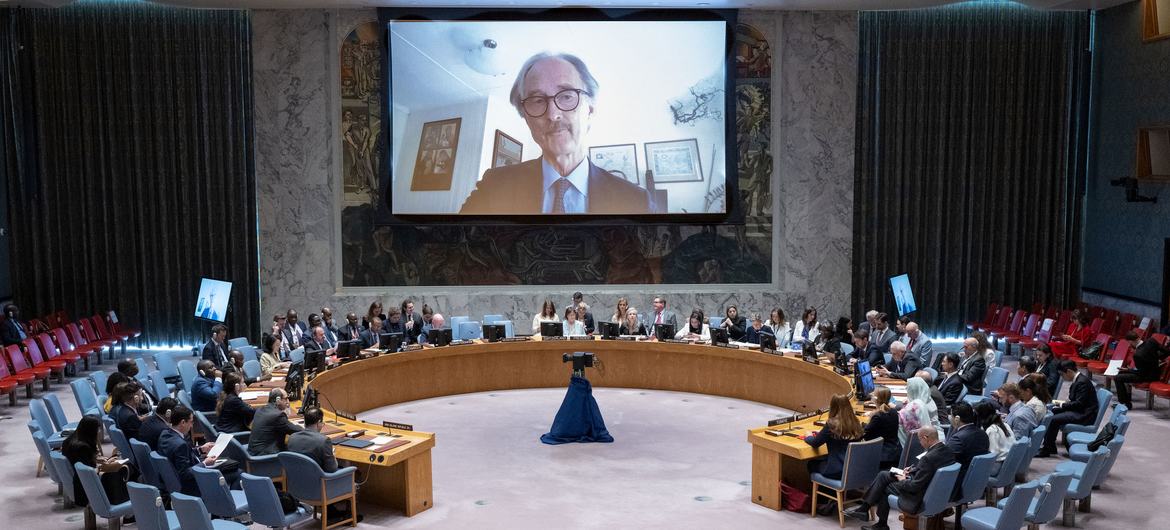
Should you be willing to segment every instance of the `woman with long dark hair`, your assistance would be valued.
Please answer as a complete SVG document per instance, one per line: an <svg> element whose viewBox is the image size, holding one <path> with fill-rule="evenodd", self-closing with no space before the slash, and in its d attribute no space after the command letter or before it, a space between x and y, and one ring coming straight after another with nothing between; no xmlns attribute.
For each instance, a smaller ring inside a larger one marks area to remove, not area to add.
<svg viewBox="0 0 1170 530"><path fill-rule="evenodd" d="M240 398L239 394L242 389L242 379L238 374L231 372L223 375L223 388L218 397L216 407L217 416L215 426L218 431L230 433L248 431L255 413L254 409Z"/></svg>
<svg viewBox="0 0 1170 530"><path fill-rule="evenodd" d="M561 322L561 318L554 303L553 303L551 299L547 299L543 302L541 312L538 314L534 315L532 322L532 333L539 333L540 331L541 323L548 322Z"/></svg>
<svg viewBox="0 0 1170 530"><path fill-rule="evenodd" d="M131 477L133 473L129 467L117 464L115 456L98 460L98 449L101 443L102 422L97 416L88 415L81 418L74 432L63 441L61 448L62 455L73 465L79 462L96 469L101 473L100 478L105 493L111 504L119 504L129 500L126 483ZM75 474L73 484L74 496L78 506L89 506L88 497L80 482L80 477ZM123 459L130 455L121 455Z"/></svg>
<svg viewBox="0 0 1170 530"><path fill-rule="evenodd" d="M680 340L684 339L702 342L710 342L710 332L708 324L704 322L705 318L704 313L699 309L694 309L689 318L688 324L684 326L676 333L675 338Z"/></svg>
<svg viewBox="0 0 1170 530"><path fill-rule="evenodd" d="M989 401L983 401L974 406L978 426L986 432L989 440L989 447L988 452L996 455L992 470L992 476L997 474L1014 442L1014 438L1010 429L1003 422L995 406Z"/></svg>
<svg viewBox="0 0 1170 530"><path fill-rule="evenodd" d="M840 480L844 466L844 460L850 443L861 440L864 433L863 429L854 412L850 399L848 395L840 394L831 398L828 418L820 432L803 438L811 446L815 448L828 444L828 456L824 459L819 459L809 462L810 472L819 472L828 479Z"/></svg>
<svg viewBox="0 0 1170 530"><path fill-rule="evenodd" d="M1075 357L1080 349L1093 340L1091 327L1092 317L1089 313L1078 309L1073 312L1073 322L1064 333L1053 337L1048 343L1053 356L1059 359L1065 359Z"/></svg>
<svg viewBox="0 0 1170 530"><path fill-rule="evenodd" d="M817 310L813 307L809 307L804 310L801 320L794 325L791 341L795 342L811 342L815 341L819 333L817 326Z"/></svg>

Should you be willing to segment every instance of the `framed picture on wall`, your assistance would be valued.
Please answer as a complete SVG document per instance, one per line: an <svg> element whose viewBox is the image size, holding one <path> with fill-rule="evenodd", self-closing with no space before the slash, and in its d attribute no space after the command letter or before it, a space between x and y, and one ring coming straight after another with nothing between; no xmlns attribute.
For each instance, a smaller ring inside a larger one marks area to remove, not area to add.
<svg viewBox="0 0 1170 530"><path fill-rule="evenodd" d="M455 159L457 152L461 118L453 118L424 123L420 133L420 139L411 184L411 191L441 191L450 190L451 186Z"/></svg>
<svg viewBox="0 0 1170 530"><path fill-rule="evenodd" d="M519 141L497 129L495 132L495 138L493 151L492 168L519 164L521 161L523 146Z"/></svg>
<svg viewBox="0 0 1170 530"><path fill-rule="evenodd" d="M697 139L652 142L645 143L645 152L648 169L652 171L656 183L689 182L697 182L703 180Z"/></svg>
<svg viewBox="0 0 1170 530"><path fill-rule="evenodd" d="M589 159L596 166L625 179L632 183L642 185L636 158L636 145L631 143L614 145L590 147L589 152Z"/></svg>

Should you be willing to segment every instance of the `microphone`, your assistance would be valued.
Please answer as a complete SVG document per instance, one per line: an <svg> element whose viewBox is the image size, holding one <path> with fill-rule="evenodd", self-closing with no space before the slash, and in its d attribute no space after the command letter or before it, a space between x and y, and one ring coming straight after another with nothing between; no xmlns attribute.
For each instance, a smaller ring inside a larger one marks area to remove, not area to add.
<svg viewBox="0 0 1170 530"><path fill-rule="evenodd" d="M326 422L333 425L338 426L342 425L338 419L337 409L333 406L327 395L320 391L316 391L316 395L324 399L330 408L333 409L335 419L331 422Z"/></svg>

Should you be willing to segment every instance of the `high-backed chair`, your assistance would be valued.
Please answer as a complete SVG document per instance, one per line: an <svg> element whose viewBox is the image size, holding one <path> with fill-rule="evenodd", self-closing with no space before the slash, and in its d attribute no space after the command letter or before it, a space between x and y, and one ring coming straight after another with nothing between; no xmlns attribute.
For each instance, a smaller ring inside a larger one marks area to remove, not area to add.
<svg viewBox="0 0 1170 530"><path fill-rule="evenodd" d="M90 362L91 358L95 359L97 364L102 364L102 359L100 346L87 344L85 345L78 345L69 338L65 329L61 328L56 328L51 331L52 339L63 354L74 354L84 361L84 369L88 371L90 368Z"/></svg>
<svg viewBox="0 0 1170 530"><path fill-rule="evenodd" d="M38 366L30 364L20 349L19 345L13 344L5 347L5 355L12 368L12 377L25 378L31 377L42 382L42 390L47 391L50 389L49 379L51 376L52 370L47 366ZM27 397L32 398L31 390Z"/></svg>
<svg viewBox="0 0 1170 530"><path fill-rule="evenodd" d="M243 466L243 470L253 475L266 477L273 482L283 485L285 481L285 471L277 455L251 455L241 441L237 438L232 438L221 456L235 460Z"/></svg>
<svg viewBox="0 0 1170 530"><path fill-rule="evenodd" d="M185 495L180 493L174 493L171 498L173 508L179 520L182 530L246 530L245 526L237 522L220 519L212 520L201 498Z"/></svg>
<svg viewBox="0 0 1170 530"><path fill-rule="evenodd" d="M1116 430L1114 434L1124 435L1126 432L1131 422L1127 414L1127 408L1121 404L1117 404L1110 418L1108 425L1113 425ZM1071 432L1066 435L1066 440L1071 447L1077 444L1087 444L1092 442L1097 436L1098 432Z"/></svg>
<svg viewBox="0 0 1170 530"><path fill-rule="evenodd" d="M0 349L0 393L5 393L9 395L9 404L13 406L17 405L16 394L17 387L25 387L27 398L32 399L33 395L32 384L36 377L31 373L19 374L9 369L7 360L3 349Z"/></svg>
<svg viewBox="0 0 1170 530"><path fill-rule="evenodd" d="M76 379L70 382L70 386L79 410L82 415L95 415L100 416L104 415L97 395L89 380L82 379Z"/></svg>
<svg viewBox="0 0 1170 530"><path fill-rule="evenodd" d="M1090 498L1092 491L1092 487L1096 480L1098 474L1103 467L1105 462L1109 458L1110 451L1108 447L1102 447L1093 453L1088 462L1078 471L1073 471L1073 478L1067 489L1063 507L1063 525L1070 527L1075 526L1076 504L1078 500L1086 511L1090 508Z"/></svg>
<svg viewBox="0 0 1170 530"><path fill-rule="evenodd" d="M133 514L131 503L127 501L116 505L111 504L107 496L95 469L79 462L74 464L74 468L89 501L88 508L97 516L107 519L109 528L113 530L120 528L122 518Z"/></svg>
<svg viewBox="0 0 1170 530"><path fill-rule="evenodd" d="M243 515L249 511L249 506L243 490L232 490L219 470L196 466L191 469L200 491L200 496L211 514L218 517L233 518Z"/></svg>
<svg viewBox="0 0 1170 530"><path fill-rule="evenodd" d="M135 376L138 381L144 385L150 385L150 374L152 371L144 358L140 357L136 357L134 360L135 364L138 369L138 374ZM161 398L165 396L158 396L160 400Z"/></svg>
<svg viewBox="0 0 1170 530"><path fill-rule="evenodd" d="M995 474L989 476L986 482L987 498L989 503L995 501L998 489L1012 486L1021 472L1026 472L1025 461L1030 465L1032 450L1032 441L1028 438L1019 438L1013 443L999 469Z"/></svg>
<svg viewBox="0 0 1170 530"><path fill-rule="evenodd" d="M346 467L331 473L325 473L314 460L300 454L286 451L277 454L288 476L295 476L298 480L289 480L286 485L289 493L295 498L322 513L321 522L322 530L345 524L355 524L357 511L355 475L356 467ZM349 518L330 525L326 512L327 505L348 500L350 505Z"/></svg>
<svg viewBox="0 0 1170 530"><path fill-rule="evenodd" d="M163 489L173 495L182 491L182 486L177 473L170 461L156 451L149 452L149 459Z"/></svg>
<svg viewBox="0 0 1170 530"><path fill-rule="evenodd" d="M59 449L65 438L55 427L52 421L44 402L40 400L31 400L29 403L30 414L37 427L45 437L50 449Z"/></svg>
<svg viewBox="0 0 1170 530"><path fill-rule="evenodd" d="M92 384L96 393L100 395L106 393L105 391L108 385L108 373L104 371L99 370L89 373L86 377Z"/></svg>
<svg viewBox="0 0 1170 530"><path fill-rule="evenodd" d="M910 460L925 452L918 440L916 435L912 434L909 437L908 442L904 445L899 467L904 468L915 463Z"/></svg>
<svg viewBox="0 0 1170 530"><path fill-rule="evenodd" d="M492 324L501 321L506 320L503 315L495 314L489 315L484 315L482 319L483 324Z"/></svg>
<svg viewBox="0 0 1170 530"><path fill-rule="evenodd" d="M66 370L70 363L61 359L48 359L43 353L35 337L30 336L21 342L23 350L34 367L46 367L50 369L51 374L56 375L58 381L63 383L66 374Z"/></svg>
<svg viewBox="0 0 1170 530"><path fill-rule="evenodd" d="M228 339L227 344L229 349L238 349L243 346L249 346L249 341L247 337L237 337L235 338Z"/></svg>
<svg viewBox="0 0 1170 530"><path fill-rule="evenodd" d="M163 351L155 354L154 358L157 370L160 372L163 378L172 389L181 379L179 372L178 365L174 358L173 352Z"/></svg>
<svg viewBox="0 0 1170 530"><path fill-rule="evenodd" d="M1096 393L1098 405L1097 416L1094 422L1090 425L1085 425L1067 424L1062 428L1062 432L1066 435L1073 432L1095 432L1099 429L1106 412L1113 398L1113 394L1109 390L1102 388L1097 388Z"/></svg>
<svg viewBox="0 0 1170 530"><path fill-rule="evenodd" d="M76 374L78 369L78 363L84 362L85 369L89 368L88 358L83 359L82 354L71 351L66 351L58 347L49 333L41 333L36 336L36 340L45 358L49 360L60 361L64 361L67 365L69 373Z"/></svg>
<svg viewBox="0 0 1170 530"><path fill-rule="evenodd" d="M977 396L973 396L969 395L963 398L963 401L974 405L982 401L992 399L992 393L1000 388L1006 381L1009 375L1008 370L997 366L993 366L988 369L983 390L981 394Z"/></svg>
<svg viewBox="0 0 1170 530"><path fill-rule="evenodd" d="M137 459L127 437L123 431L116 426L112 425L106 429L112 443L117 450L121 458L127 458L137 466Z"/></svg>
<svg viewBox="0 0 1170 530"><path fill-rule="evenodd" d="M57 482L64 499L64 508L71 508L77 505L77 499L76 492L74 488L74 471L72 466L64 455L58 451L54 451L50 453L47 469L52 471L51 477Z"/></svg>
<svg viewBox="0 0 1170 530"><path fill-rule="evenodd" d="M248 504L253 523L259 524L272 528L286 529L312 518L312 514L305 506L298 506L297 510L290 514L285 514L273 482L270 478L250 474L241 473L241 482Z"/></svg>
<svg viewBox="0 0 1170 530"><path fill-rule="evenodd" d="M150 456L151 450L148 444L136 439L130 439L128 441L142 480L148 485L158 488L165 487L162 482L155 469Z"/></svg>
<svg viewBox="0 0 1170 530"><path fill-rule="evenodd" d="M961 525L964 507L984 497L984 493L987 487L996 455L992 453L988 453L974 457L969 465L959 490L959 498L951 503L955 507L956 523Z"/></svg>
<svg viewBox="0 0 1170 530"><path fill-rule="evenodd" d="M160 371L157 370L150 372L148 378L157 398L161 399L172 395L174 389L174 385L169 385Z"/></svg>
<svg viewBox="0 0 1170 530"><path fill-rule="evenodd" d="M52 481L57 483L60 488L62 483L52 466L50 456L54 451L48 445L44 434L34 426L30 429L30 433L33 438L35 446L38 452L38 462L35 476L39 477L42 469L44 469Z"/></svg>
<svg viewBox="0 0 1170 530"><path fill-rule="evenodd" d="M456 328L456 340L469 340L482 338L482 328L480 322L476 321L464 321L459 323L458 327Z"/></svg>
<svg viewBox="0 0 1170 530"><path fill-rule="evenodd" d="M961 465L958 462L938 469L933 477L924 494L921 508L917 514L903 514L907 517L918 517L918 528L926 528L927 519L939 514L947 508L951 494L954 488ZM888 499L890 507L898 507L898 496L890 495Z"/></svg>
<svg viewBox="0 0 1170 530"><path fill-rule="evenodd" d="M136 525L139 530L182 530L177 515L172 511L166 510L159 490L153 486L130 481L127 485L131 504L135 519Z"/></svg>
<svg viewBox="0 0 1170 530"><path fill-rule="evenodd" d="M1073 477L1072 473L1067 471L1058 471L1046 476L1038 478L1037 482L1042 483L1038 497L1031 503L1025 516L1025 520L1028 524L1029 530L1038 530L1039 525L1051 523L1060 513L1068 487Z"/></svg>
<svg viewBox="0 0 1170 530"><path fill-rule="evenodd" d="M243 371L246 379L257 379L262 376L262 369L258 360L250 359L245 361L243 367Z"/></svg>
<svg viewBox="0 0 1170 530"><path fill-rule="evenodd" d="M55 393L46 393L42 398L49 413L51 419L57 431L72 430L76 429L78 422L70 422L67 417L60 403L59 399Z"/></svg>
<svg viewBox="0 0 1170 530"><path fill-rule="evenodd" d="M852 490L866 489L878 474L883 440L877 438L866 442L854 442L849 444L842 473L841 479L832 479L825 477L819 473L812 473L810 477L812 481L812 500L811 515L816 516L816 503L819 496L836 500L840 526L844 527L845 492ZM820 491L820 487L833 491L835 495Z"/></svg>
<svg viewBox="0 0 1170 530"><path fill-rule="evenodd" d="M1002 507L983 507L974 509L961 516L961 527L975 530L996 530L1017 529L1023 526L1028 509L1034 498L1036 493L1040 486L1038 482L1034 481L1015 487Z"/></svg>
<svg viewBox="0 0 1170 530"><path fill-rule="evenodd" d="M1088 450L1088 445L1078 444L1070 447L1070 461L1061 462L1055 469L1060 470L1067 470L1077 474L1082 473L1093 453ZM1093 487L1098 489L1107 477L1118 457L1125 440L1125 435L1116 435L1106 446L1111 451L1097 475Z"/></svg>
<svg viewBox="0 0 1170 530"><path fill-rule="evenodd" d="M447 323L447 327L453 330L453 333L459 329L459 323L464 322L470 321L470 316L451 316Z"/></svg>
<svg viewBox="0 0 1170 530"><path fill-rule="evenodd" d="M181 387L191 393L194 381L199 375L195 363L189 360L179 360L177 366L181 381Z"/></svg>

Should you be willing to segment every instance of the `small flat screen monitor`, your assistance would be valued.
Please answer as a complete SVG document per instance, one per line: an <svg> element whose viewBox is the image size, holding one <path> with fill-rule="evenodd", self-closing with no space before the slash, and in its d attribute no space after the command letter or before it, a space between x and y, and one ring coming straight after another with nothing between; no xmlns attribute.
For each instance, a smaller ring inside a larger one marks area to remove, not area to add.
<svg viewBox="0 0 1170 530"><path fill-rule="evenodd" d="M873 393L875 386L870 364L867 360L860 360L856 366L856 381L858 397L868 396Z"/></svg>
<svg viewBox="0 0 1170 530"><path fill-rule="evenodd" d="M598 323L598 326L600 333L602 339L616 339L620 333L620 326L616 323L603 321Z"/></svg>
<svg viewBox="0 0 1170 530"><path fill-rule="evenodd" d="M563 336L563 324L560 322L542 322L540 327L541 337L559 337Z"/></svg>
<svg viewBox="0 0 1170 530"><path fill-rule="evenodd" d="M656 323L654 326L655 337L661 341L674 339L676 331L674 325L663 323Z"/></svg>
<svg viewBox="0 0 1170 530"><path fill-rule="evenodd" d="M776 338L774 334L766 333L759 333L759 343L762 349L776 350L777 346L777 342Z"/></svg>
<svg viewBox="0 0 1170 530"><path fill-rule="evenodd" d="M499 342L501 339L506 337L506 326L503 324L485 324L482 326L483 336L484 340L488 342Z"/></svg>
<svg viewBox="0 0 1170 530"><path fill-rule="evenodd" d="M325 355L323 350L306 350L304 354L303 366L306 371L319 373L322 372L327 368L327 356Z"/></svg>
<svg viewBox="0 0 1170 530"><path fill-rule="evenodd" d="M194 314L195 317L216 322L224 322L233 283L209 278L202 278Z"/></svg>
<svg viewBox="0 0 1170 530"><path fill-rule="evenodd" d="M711 339L713 344L729 344L729 338L727 329L720 327L715 328L711 328L710 331Z"/></svg>
<svg viewBox="0 0 1170 530"><path fill-rule="evenodd" d="M379 337L379 348L384 351L388 351L395 352L399 350L404 339L404 333L392 332L390 333L381 333Z"/></svg>
<svg viewBox="0 0 1170 530"><path fill-rule="evenodd" d="M906 315L915 312L917 308L907 273L902 275L891 277L889 281L894 295L899 316Z"/></svg>
<svg viewBox="0 0 1170 530"><path fill-rule="evenodd" d="M357 356L361 349L361 340L345 340L343 341L338 341L336 348L335 353L339 360L352 358Z"/></svg>
<svg viewBox="0 0 1170 530"><path fill-rule="evenodd" d="M442 329L432 329L428 331L427 338L427 342L435 346L446 346L450 344L452 340L452 331L449 327Z"/></svg>

